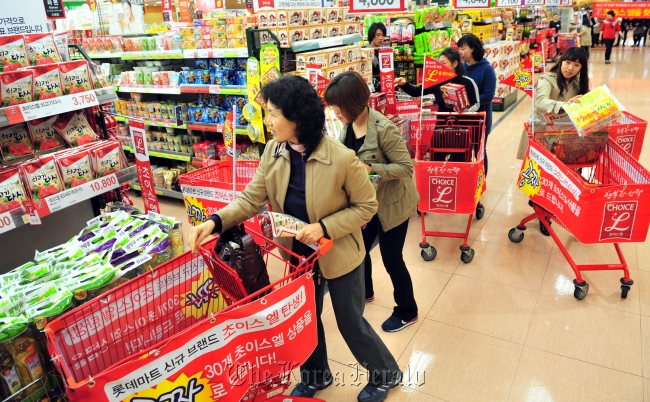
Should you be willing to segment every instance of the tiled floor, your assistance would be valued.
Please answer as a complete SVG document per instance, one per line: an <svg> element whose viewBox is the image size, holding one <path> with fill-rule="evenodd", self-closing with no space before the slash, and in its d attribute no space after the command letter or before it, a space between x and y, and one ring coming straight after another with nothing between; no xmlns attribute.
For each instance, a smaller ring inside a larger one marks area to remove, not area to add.
<svg viewBox="0 0 650 402"><path fill-rule="evenodd" d="M650 240L643 244L628 244L622 247L635 283L627 299L620 298L620 272L593 272L584 275L591 288L584 301L573 298L573 272L552 240L541 235L534 223L521 244L508 241L507 232L530 212L526 196L515 187L514 180L522 163L515 158L523 122L530 112L531 102L527 97L498 124L489 138L490 171L487 191L483 197L487 212L482 220L473 222L470 239L477 256L470 264L461 264L458 239L432 239L439 254L434 261L426 262L420 257L420 222L416 215L412 216L404 254L415 285L415 293L421 314L419 322L398 333L381 332L380 325L390 314L393 305L392 287L377 250L373 251L376 264L374 279L376 300L367 306L365 314L406 372L411 374L410 383L390 391L387 401L591 401L650 401ZM592 87L606 83L630 112L648 120L650 50L615 47L611 66L604 65L604 52L592 51L591 76ZM356 375L355 361L338 332L331 305L327 303L323 317L332 369L343 379ZM578 262L615 262L616 255L611 245L580 245L570 234L558 228L560 237ZM342 380L317 396L329 401L354 401L361 387ZM427 226L451 230L464 228L465 217L428 214ZM163 212L184 219L182 202L161 200ZM647 146L640 161L650 168L650 153ZM504 114L496 113L495 122Z"/></svg>

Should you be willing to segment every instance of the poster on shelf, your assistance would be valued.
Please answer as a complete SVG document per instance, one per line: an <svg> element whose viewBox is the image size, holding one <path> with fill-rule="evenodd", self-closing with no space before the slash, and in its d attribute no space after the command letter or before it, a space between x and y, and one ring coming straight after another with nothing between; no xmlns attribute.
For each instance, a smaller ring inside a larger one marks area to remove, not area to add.
<svg viewBox="0 0 650 402"><path fill-rule="evenodd" d="M405 0L350 0L350 13L388 13L405 11Z"/></svg>
<svg viewBox="0 0 650 402"><path fill-rule="evenodd" d="M109 27L109 31L110 35L121 35L144 34L145 32L144 15L144 7L141 5L133 4L136 2L129 2L125 1L118 5L113 5L113 21Z"/></svg>
<svg viewBox="0 0 650 402"><path fill-rule="evenodd" d="M0 3L0 35L24 34L33 33L39 33L48 32L48 22L43 0L24 0L20 2L20 7L16 7L16 2L9 0L2 0Z"/></svg>
<svg viewBox="0 0 650 402"><path fill-rule="evenodd" d="M380 77L381 91L386 94L386 114L396 114L396 98L394 84L395 79L394 76L393 50L389 48L383 48L379 50Z"/></svg>
<svg viewBox="0 0 650 402"><path fill-rule="evenodd" d="M137 177L140 184L145 213L152 212L160 213L157 195L155 191L152 172L149 157L144 121L138 120L129 120L129 127L136 161Z"/></svg>
<svg viewBox="0 0 650 402"><path fill-rule="evenodd" d="M256 12L261 9L298 9L303 10L311 8L320 8L325 7L324 0L253 0L253 11Z"/></svg>
<svg viewBox="0 0 650 402"><path fill-rule="evenodd" d="M63 0L41 0L45 8L45 12L48 19L64 19L66 16L64 7Z"/></svg>

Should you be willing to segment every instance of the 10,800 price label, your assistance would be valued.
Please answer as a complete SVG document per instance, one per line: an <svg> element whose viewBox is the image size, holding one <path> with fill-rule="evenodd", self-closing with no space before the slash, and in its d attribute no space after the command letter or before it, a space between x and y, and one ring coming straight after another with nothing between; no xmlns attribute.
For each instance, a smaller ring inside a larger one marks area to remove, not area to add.
<svg viewBox="0 0 650 402"><path fill-rule="evenodd" d="M363 13L386 12L397 12L405 10L405 4L404 0L352 0L350 4L350 13Z"/></svg>
<svg viewBox="0 0 650 402"><path fill-rule="evenodd" d="M3 233L13 229L16 228L14 221L9 212L5 212L5 213L0 214L0 233Z"/></svg>

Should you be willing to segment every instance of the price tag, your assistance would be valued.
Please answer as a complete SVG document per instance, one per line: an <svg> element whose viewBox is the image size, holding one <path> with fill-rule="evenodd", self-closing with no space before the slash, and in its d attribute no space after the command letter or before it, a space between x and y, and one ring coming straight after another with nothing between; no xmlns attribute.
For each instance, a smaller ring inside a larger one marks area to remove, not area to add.
<svg viewBox="0 0 650 402"><path fill-rule="evenodd" d="M545 0L524 0L524 6L544 6L545 4Z"/></svg>
<svg viewBox="0 0 650 402"><path fill-rule="evenodd" d="M53 213L76 203L86 200L98 195L119 187L119 182L115 173L111 175L98 179L92 181L59 193L46 198L45 201L51 213Z"/></svg>
<svg viewBox="0 0 650 402"><path fill-rule="evenodd" d="M350 3L350 13L364 13L387 12L397 12L405 10L405 4L404 0L352 0Z"/></svg>
<svg viewBox="0 0 650 402"><path fill-rule="evenodd" d="M556 7L561 5L561 0L546 0L546 6Z"/></svg>
<svg viewBox="0 0 650 402"><path fill-rule="evenodd" d="M468 9L477 8L489 8L490 6L490 0L454 0L454 8L461 9L465 9L470 8Z"/></svg>
<svg viewBox="0 0 650 402"><path fill-rule="evenodd" d="M218 85L209 85L209 93L212 94L220 94L220 86Z"/></svg>
<svg viewBox="0 0 650 402"><path fill-rule="evenodd" d="M341 37L331 37L333 38L328 38L319 40L318 43L320 48L324 48L338 46L343 45L343 42Z"/></svg>
<svg viewBox="0 0 650 402"><path fill-rule="evenodd" d="M9 121L15 123L32 120L59 114L70 111L98 105L98 101L94 91L86 91L86 92L59 97L35 102L31 102L19 105L11 110L5 110ZM16 114L16 108L18 109Z"/></svg>
<svg viewBox="0 0 650 402"><path fill-rule="evenodd" d="M499 7L521 7L522 5L522 0L496 0L496 6Z"/></svg>
<svg viewBox="0 0 650 402"><path fill-rule="evenodd" d="M5 213L0 214L0 234L16 228L15 223L10 213L9 212L5 212Z"/></svg>

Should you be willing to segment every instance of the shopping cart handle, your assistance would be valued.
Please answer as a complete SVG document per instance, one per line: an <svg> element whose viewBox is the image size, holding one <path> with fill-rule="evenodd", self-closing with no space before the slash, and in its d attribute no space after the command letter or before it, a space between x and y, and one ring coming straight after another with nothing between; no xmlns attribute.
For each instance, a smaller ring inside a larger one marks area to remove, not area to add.
<svg viewBox="0 0 650 402"><path fill-rule="evenodd" d="M332 240L323 237L323 238L320 239L318 243L319 243L318 251L320 255L324 255L331 250L334 244Z"/></svg>

